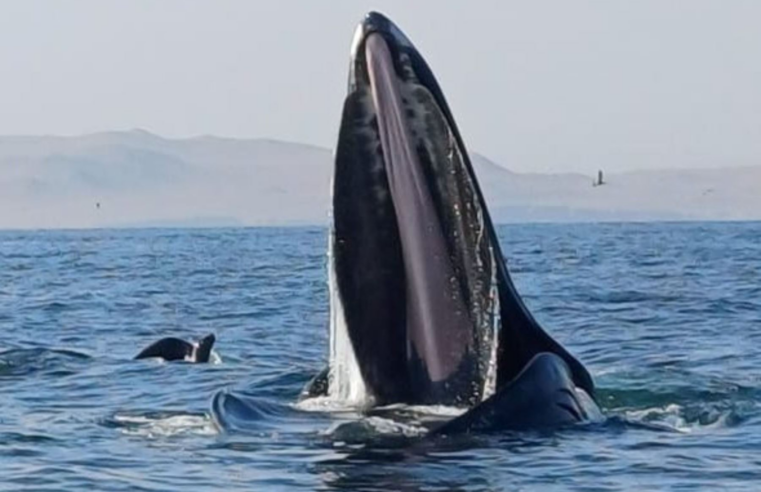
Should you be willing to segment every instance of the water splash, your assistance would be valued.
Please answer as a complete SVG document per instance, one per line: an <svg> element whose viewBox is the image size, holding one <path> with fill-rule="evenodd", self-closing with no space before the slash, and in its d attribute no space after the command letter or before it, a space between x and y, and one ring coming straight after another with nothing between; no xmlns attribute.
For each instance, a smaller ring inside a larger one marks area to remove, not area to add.
<svg viewBox="0 0 761 492"><path fill-rule="evenodd" d="M329 236L328 259L328 273L330 316L330 348L329 359L330 369L328 393L331 397L348 405L367 406L371 400L363 379L361 375L354 351L349 337L336 277L334 257L334 233L331 229Z"/></svg>
<svg viewBox="0 0 761 492"><path fill-rule="evenodd" d="M219 432L214 425L212 420L207 414L191 414L187 413L169 414L156 413L140 414L120 414L116 413L106 424L118 429L125 434L151 438L166 437L184 435L199 435L204 436L215 435Z"/></svg>
<svg viewBox="0 0 761 492"><path fill-rule="evenodd" d="M672 403L663 406L624 411L623 416L624 420L631 423L642 424L686 434L735 427L742 419L742 412L732 408L723 408L707 405L683 405Z"/></svg>

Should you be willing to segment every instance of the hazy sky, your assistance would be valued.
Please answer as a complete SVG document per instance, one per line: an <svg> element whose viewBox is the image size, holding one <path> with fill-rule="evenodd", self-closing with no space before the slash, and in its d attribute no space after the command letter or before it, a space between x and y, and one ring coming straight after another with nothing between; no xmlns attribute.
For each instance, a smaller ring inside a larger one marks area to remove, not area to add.
<svg viewBox="0 0 761 492"><path fill-rule="evenodd" d="M334 147L345 90L349 47L355 25L370 8L385 12L407 33L433 67L469 148L478 151L508 167L522 171L618 169L653 167L705 167L761 164L761 1L750 0L444 1L306 1L76 0L60 1L0 0L0 134L73 134L140 127L171 138L207 134L236 137L266 137Z"/></svg>

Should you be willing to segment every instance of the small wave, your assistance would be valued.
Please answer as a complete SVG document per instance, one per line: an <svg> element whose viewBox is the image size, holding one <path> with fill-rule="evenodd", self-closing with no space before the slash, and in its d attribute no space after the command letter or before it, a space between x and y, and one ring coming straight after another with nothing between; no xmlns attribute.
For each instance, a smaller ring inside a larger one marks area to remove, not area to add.
<svg viewBox="0 0 761 492"><path fill-rule="evenodd" d="M266 397L252 396L238 391L221 390L213 396L211 404L211 417L218 430L237 431L258 433L267 430L278 429L286 423L291 421L294 415L291 407Z"/></svg>
<svg viewBox="0 0 761 492"><path fill-rule="evenodd" d="M4 445L15 444L45 443L50 443L58 441L54 437L43 434L16 432L6 432L4 433L0 433L0 440Z"/></svg>
<svg viewBox="0 0 761 492"><path fill-rule="evenodd" d="M56 375L67 375L75 372L72 364L80 363L90 360L90 356L74 351L62 349L38 348L23 348L19 349L10 349L0 353L0 377L14 377L23 376L39 372L44 372Z"/></svg>
<svg viewBox="0 0 761 492"><path fill-rule="evenodd" d="M674 294L669 294L649 291L633 290L628 290L601 292L579 293L577 298L581 301L599 304L601 310L610 311L614 312L618 309L622 309L616 305L622 304L665 303L679 301L680 297Z"/></svg>
<svg viewBox="0 0 761 492"><path fill-rule="evenodd" d="M75 309L71 304L58 301L41 301L30 304L27 309L31 311L41 311L47 313L59 313Z"/></svg>
<svg viewBox="0 0 761 492"><path fill-rule="evenodd" d="M200 315L198 320L205 321L222 321L257 318L262 315L261 311L255 310L250 310L248 311L230 312L221 314L207 315Z"/></svg>
<svg viewBox="0 0 761 492"><path fill-rule="evenodd" d="M214 435L218 433L211 418L205 414L177 413L148 413L144 414L116 414L105 422L106 426L115 428L127 435L133 435L150 438L191 435L199 435L203 436Z"/></svg>

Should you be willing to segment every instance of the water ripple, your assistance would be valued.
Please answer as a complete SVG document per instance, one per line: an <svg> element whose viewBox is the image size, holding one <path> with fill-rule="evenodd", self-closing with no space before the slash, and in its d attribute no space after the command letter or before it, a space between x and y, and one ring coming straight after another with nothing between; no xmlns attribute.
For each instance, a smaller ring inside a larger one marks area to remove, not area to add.
<svg viewBox="0 0 761 492"><path fill-rule="evenodd" d="M761 223L627 224L517 225L498 228L517 288L542 325L589 366L599 388L598 398L610 418L604 423L553 432L454 437L432 441L419 439L421 415L404 409L405 419L390 419L386 413L315 412L295 405L300 389L324 365L327 348L326 238L324 229L115 230L40 232L0 232L0 381L0 488L14 490L334 490L755 490L761 478L758 437L761 427ZM163 335L194 339L214 331L222 363L202 365L131 360L140 349ZM225 404L229 422L214 422L210 414L214 404ZM234 420L236 412L257 413L257 419Z"/></svg>

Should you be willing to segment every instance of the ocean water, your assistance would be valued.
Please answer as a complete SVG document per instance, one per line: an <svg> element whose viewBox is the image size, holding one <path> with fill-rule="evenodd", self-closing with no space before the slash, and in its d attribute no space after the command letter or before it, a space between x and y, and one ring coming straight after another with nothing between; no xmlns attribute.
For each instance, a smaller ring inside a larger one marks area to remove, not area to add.
<svg viewBox="0 0 761 492"><path fill-rule="evenodd" d="M83 231L0 232L0 490L138 490L142 491L293 490L759 490L761 478L761 223L510 225L498 230L516 286L541 324L585 363L595 378L606 422L563 430L420 440L413 424L293 405L304 383L324 365L327 353L326 230L318 229L105 230ZM131 360L142 347L163 336L199 337L210 331L217 335L215 364L194 364ZM217 392L230 389L254 395L262 401L252 425L219 430L211 417L211 400Z"/></svg>

